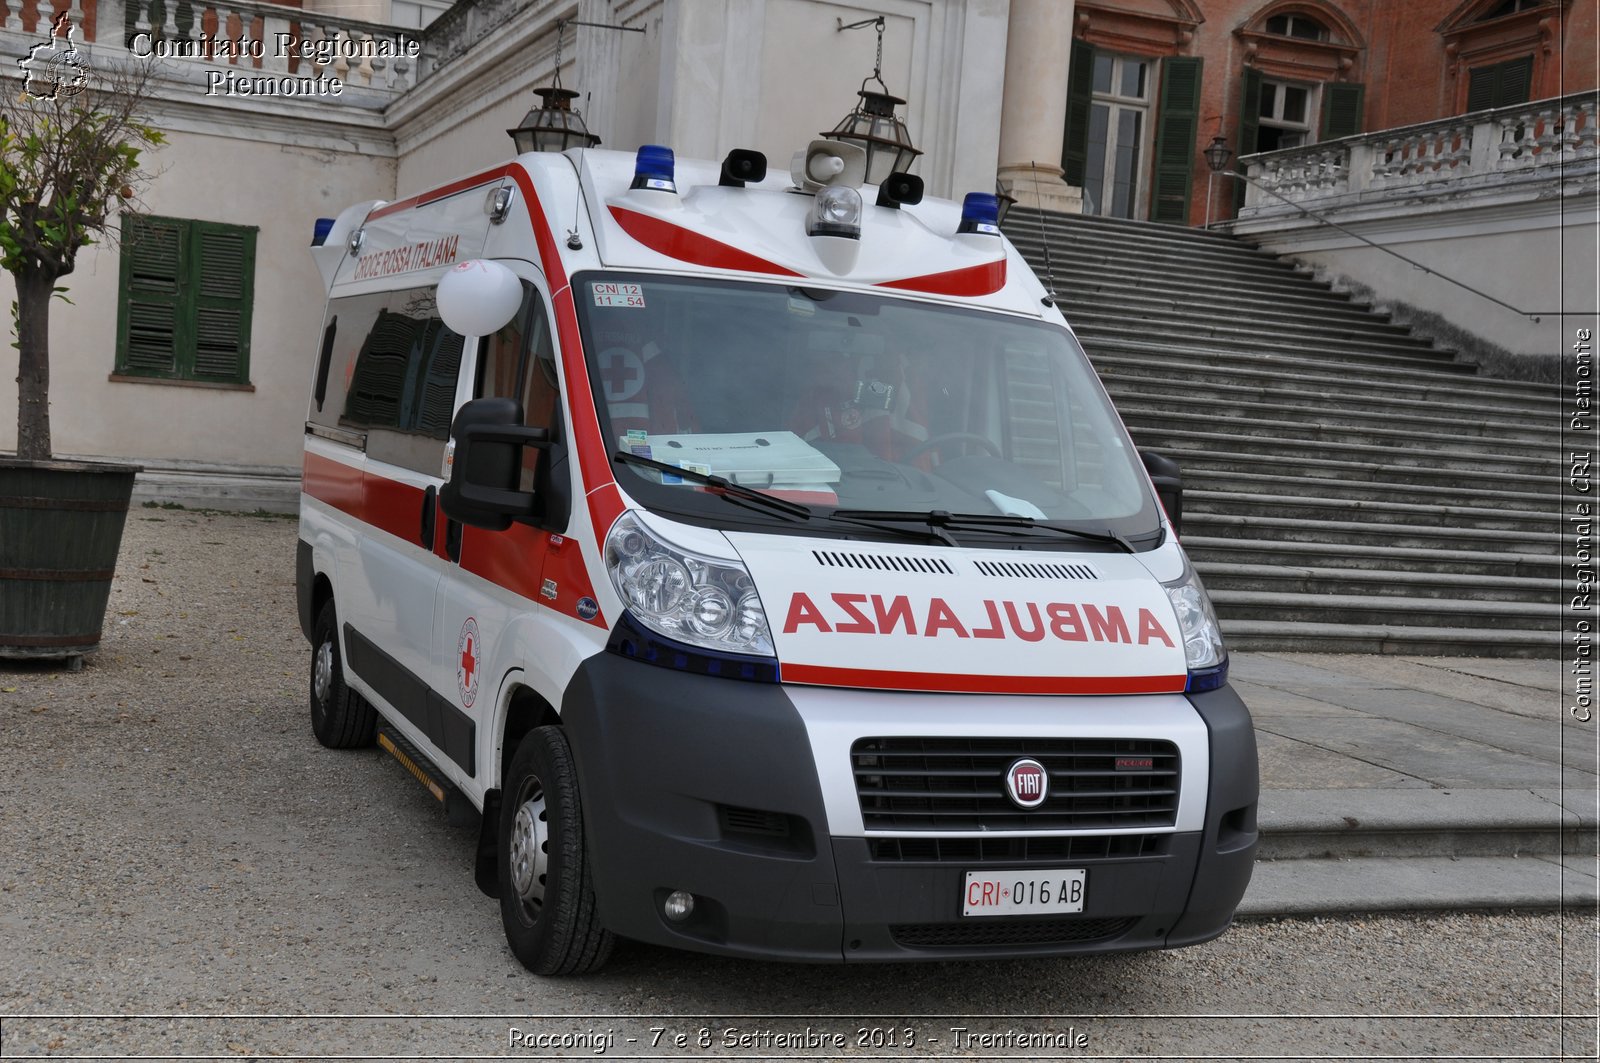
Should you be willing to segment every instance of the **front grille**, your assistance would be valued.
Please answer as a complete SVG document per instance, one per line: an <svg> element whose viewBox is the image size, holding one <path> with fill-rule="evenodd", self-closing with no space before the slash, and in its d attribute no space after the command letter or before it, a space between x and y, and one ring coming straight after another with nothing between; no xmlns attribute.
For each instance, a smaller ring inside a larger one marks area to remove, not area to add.
<svg viewBox="0 0 1600 1063"><path fill-rule="evenodd" d="M1093 860L1166 856L1170 849L1170 834L1142 835L1129 835L975 838L915 838L869 839L869 859L875 862L955 862L967 865L990 863L1003 864Z"/></svg>
<svg viewBox="0 0 1600 1063"><path fill-rule="evenodd" d="M1177 746L1167 741L1142 739L888 737L859 739L851 749L852 764L864 825L869 831L970 830L1124 829L1174 827L1179 797L1180 767ZM1010 802L1003 777L1014 760L1027 757L1041 762L1049 776L1048 798L1037 808L1025 810Z"/></svg>
<svg viewBox="0 0 1600 1063"><path fill-rule="evenodd" d="M1125 934L1138 921L1134 918L1077 918L1043 921L988 920L953 923L894 925L889 927L892 939L903 947L929 949L1023 945L1083 944L1110 940Z"/></svg>

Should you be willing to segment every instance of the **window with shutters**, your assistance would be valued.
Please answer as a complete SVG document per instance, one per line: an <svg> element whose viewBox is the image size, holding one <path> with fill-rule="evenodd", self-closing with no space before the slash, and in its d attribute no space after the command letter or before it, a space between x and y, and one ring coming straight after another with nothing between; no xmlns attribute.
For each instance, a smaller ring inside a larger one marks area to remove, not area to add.
<svg viewBox="0 0 1600 1063"><path fill-rule="evenodd" d="M1529 55L1470 70L1466 108L1468 112L1515 105L1530 101L1534 59Z"/></svg>
<svg viewBox="0 0 1600 1063"><path fill-rule="evenodd" d="M225 386L249 385L249 350L257 228L211 222L129 214L122 220L117 354L112 378L159 379Z"/></svg>

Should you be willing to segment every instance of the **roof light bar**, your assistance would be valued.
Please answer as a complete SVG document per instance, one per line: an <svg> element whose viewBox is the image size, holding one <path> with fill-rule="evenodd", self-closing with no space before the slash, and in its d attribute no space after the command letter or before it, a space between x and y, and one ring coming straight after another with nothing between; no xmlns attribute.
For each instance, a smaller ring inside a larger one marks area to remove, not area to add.
<svg viewBox="0 0 1600 1063"><path fill-rule="evenodd" d="M860 240L861 230L862 200L858 190L844 185L827 186L818 191L807 219L806 232L811 236L829 236Z"/></svg>
<svg viewBox="0 0 1600 1063"><path fill-rule="evenodd" d="M992 193L971 192L963 198L962 216L957 232L999 236L1001 232L998 225L999 213L999 202L997 197Z"/></svg>
<svg viewBox="0 0 1600 1063"><path fill-rule="evenodd" d="M640 147L637 152L635 174L629 189L646 189L676 193L674 155L672 149L664 146L647 144Z"/></svg>

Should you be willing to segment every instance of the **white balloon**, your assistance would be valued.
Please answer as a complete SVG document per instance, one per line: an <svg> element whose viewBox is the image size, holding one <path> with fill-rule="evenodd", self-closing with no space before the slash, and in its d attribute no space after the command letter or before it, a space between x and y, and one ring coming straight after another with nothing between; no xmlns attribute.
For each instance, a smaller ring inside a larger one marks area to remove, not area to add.
<svg viewBox="0 0 1600 1063"><path fill-rule="evenodd" d="M490 336L513 319L523 300L522 286L515 274L505 266L489 260L474 259L461 262L450 270L439 283L437 289L437 306L441 318L451 330L466 336Z"/></svg>

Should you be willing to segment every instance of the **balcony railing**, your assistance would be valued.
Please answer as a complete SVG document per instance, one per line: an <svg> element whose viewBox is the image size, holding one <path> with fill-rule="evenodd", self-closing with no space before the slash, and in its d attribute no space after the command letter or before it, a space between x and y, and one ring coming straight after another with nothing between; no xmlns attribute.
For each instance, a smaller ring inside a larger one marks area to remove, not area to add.
<svg viewBox="0 0 1600 1063"><path fill-rule="evenodd" d="M1296 205L1303 203L1325 209L1393 198L1464 191L1470 187L1502 185L1516 175L1554 175L1573 163L1597 159L1597 110L1600 94L1587 92L1437 121L1242 158L1250 182L1240 220L1298 213Z"/></svg>

